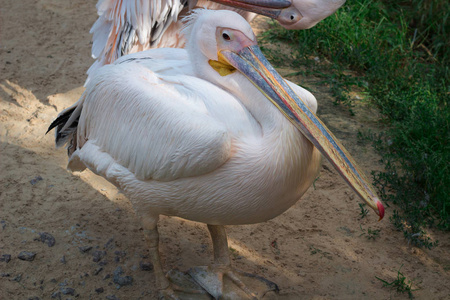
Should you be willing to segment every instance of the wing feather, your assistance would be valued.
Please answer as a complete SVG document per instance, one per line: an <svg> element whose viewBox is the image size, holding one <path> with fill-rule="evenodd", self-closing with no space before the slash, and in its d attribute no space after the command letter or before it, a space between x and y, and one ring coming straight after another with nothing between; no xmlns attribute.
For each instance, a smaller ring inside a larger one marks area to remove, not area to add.
<svg viewBox="0 0 450 300"><path fill-rule="evenodd" d="M177 21L178 16L189 0L99 0L97 4L97 12L99 17L89 32L93 33L93 45L92 54L94 58L98 58L105 57L104 63L110 63L119 57L127 54L134 48L136 43L140 43L140 49L147 49L152 41L157 41L172 22ZM104 45L103 50L100 54L98 49L100 45Z"/></svg>
<svg viewBox="0 0 450 300"><path fill-rule="evenodd" d="M188 1L192 1L197 2L194 0L99 0L96 7L99 17L92 27L90 31L93 35L92 55L96 60L87 72L89 77L100 67L106 64L110 64L120 57L127 54L148 49L158 43L165 32L174 22L177 22L178 16L184 7L188 6Z"/></svg>
<svg viewBox="0 0 450 300"><path fill-rule="evenodd" d="M78 147L82 147L85 142L93 143L103 151L108 153L115 161L129 170L140 180L152 179L166 181L184 177L196 176L214 171L229 159L232 145L232 139L225 125L209 114L204 101L207 101L202 93L190 90L193 81L203 81L196 85L208 89L216 89L219 96L230 97L228 93L202 80L189 76L160 76L139 63L131 62L106 66L100 70L88 85L85 93L83 106L78 125Z"/></svg>

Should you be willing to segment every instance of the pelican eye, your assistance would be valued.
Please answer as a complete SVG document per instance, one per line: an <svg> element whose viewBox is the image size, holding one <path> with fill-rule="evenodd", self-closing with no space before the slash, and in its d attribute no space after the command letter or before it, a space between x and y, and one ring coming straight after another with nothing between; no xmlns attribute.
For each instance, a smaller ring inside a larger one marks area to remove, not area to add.
<svg viewBox="0 0 450 300"><path fill-rule="evenodd" d="M227 41L231 40L230 36L226 33L224 32L222 35L223 39Z"/></svg>

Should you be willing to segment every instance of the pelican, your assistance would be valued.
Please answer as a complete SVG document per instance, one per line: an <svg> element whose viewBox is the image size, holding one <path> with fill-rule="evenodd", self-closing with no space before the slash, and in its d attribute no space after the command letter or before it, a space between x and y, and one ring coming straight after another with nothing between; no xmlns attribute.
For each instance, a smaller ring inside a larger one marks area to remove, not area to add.
<svg viewBox="0 0 450 300"><path fill-rule="evenodd" d="M180 31L183 25L180 17L185 16L194 7L205 7L209 9L229 9L234 10L241 14L247 21L251 21L256 15L255 13L267 16L277 20L285 29L307 29L312 27L320 21L332 14L343 4L346 0L214 0L210 1L206 0L99 0L96 7L99 17L89 32L93 34L92 57L97 60L88 71L88 76L102 65L111 63L121 56L153 48L171 47L182 48L185 44L186 40Z"/></svg>
<svg viewBox="0 0 450 300"><path fill-rule="evenodd" d="M255 291L249 291L231 268L225 226L264 222L281 214L298 201L313 182L320 166L321 153L327 158L362 199L383 219L384 209L373 188L342 145L315 115L317 104L315 97L304 89L282 78L265 59L257 45L256 38L248 22L236 12L199 9L189 15L184 33L188 38L186 49L160 48L125 56L116 61L97 70L77 104L60 113L49 129L56 128L56 143L58 147L68 142L69 168L74 171L81 171L87 168L116 185L130 200L143 226L155 272L157 287L164 296L177 298L170 282L164 275L158 252L159 237L157 223L160 215L175 216L207 224L214 246L214 264L205 270L213 274L218 283L203 282L200 277L194 279L215 298L221 298L223 276L227 276L251 297L259 296Z"/></svg>

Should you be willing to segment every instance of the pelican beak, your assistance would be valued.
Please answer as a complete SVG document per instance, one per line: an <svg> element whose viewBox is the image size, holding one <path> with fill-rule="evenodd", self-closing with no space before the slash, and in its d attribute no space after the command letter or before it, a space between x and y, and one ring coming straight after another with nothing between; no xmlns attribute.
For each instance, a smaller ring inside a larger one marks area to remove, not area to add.
<svg viewBox="0 0 450 300"><path fill-rule="evenodd" d="M223 65L227 64L238 70L248 78L290 121L333 165L340 174L354 190L379 216L379 221L384 217L384 208L371 185L366 177L360 170L353 159L344 147L324 124L292 90L284 80L270 64L261 52L257 45L251 45L238 51L226 50L219 51L219 59Z"/></svg>
<svg viewBox="0 0 450 300"><path fill-rule="evenodd" d="M291 1L287 0L211 0L224 5L242 9L246 11L252 12L269 17L278 21L281 25L285 26L290 26L296 23L303 17L301 13L293 6Z"/></svg>

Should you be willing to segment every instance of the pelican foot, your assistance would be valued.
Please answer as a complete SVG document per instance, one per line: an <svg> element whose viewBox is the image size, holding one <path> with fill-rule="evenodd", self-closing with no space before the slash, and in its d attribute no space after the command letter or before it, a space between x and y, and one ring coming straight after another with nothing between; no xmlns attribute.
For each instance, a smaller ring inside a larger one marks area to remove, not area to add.
<svg viewBox="0 0 450 300"><path fill-rule="evenodd" d="M262 277L237 270L233 270L230 266L211 266L209 267L195 267L190 269L188 273L198 285L204 289L215 299L274 299L278 292L278 286L274 283Z"/></svg>
<svg viewBox="0 0 450 300"><path fill-rule="evenodd" d="M170 286L165 289L160 291L159 299L170 300L211 300L213 299L210 294L194 281L191 276L187 274L176 269L173 269L166 273L166 278L170 281Z"/></svg>

